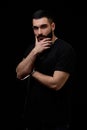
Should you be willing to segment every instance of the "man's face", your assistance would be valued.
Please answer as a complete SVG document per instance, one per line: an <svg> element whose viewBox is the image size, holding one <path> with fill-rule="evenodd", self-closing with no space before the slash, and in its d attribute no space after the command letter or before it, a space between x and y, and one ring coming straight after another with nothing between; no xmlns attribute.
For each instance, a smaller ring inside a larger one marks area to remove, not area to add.
<svg viewBox="0 0 87 130"><path fill-rule="evenodd" d="M52 23L50 23L48 19L44 17L43 18L37 19L33 19L33 29L34 33L38 40L39 41L45 38L51 38L52 40L53 32Z"/></svg>

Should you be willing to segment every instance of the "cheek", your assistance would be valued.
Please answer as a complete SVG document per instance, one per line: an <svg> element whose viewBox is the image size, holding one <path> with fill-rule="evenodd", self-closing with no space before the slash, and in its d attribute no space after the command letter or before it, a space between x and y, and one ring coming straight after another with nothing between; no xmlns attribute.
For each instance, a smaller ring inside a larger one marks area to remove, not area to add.
<svg viewBox="0 0 87 130"><path fill-rule="evenodd" d="M50 31L50 28L47 28L43 30L43 34L47 35Z"/></svg>
<svg viewBox="0 0 87 130"><path fill-rule="evenodd" d="M38 32L37 31L33 31L34 35L37 36L38 34Z"/></svg>
<svg viewBox="0 0 87 130"><path fill-rule="evenodd" d="M45 34L49 34L52 30L50 27L49 29L47 29Z"/></svg>

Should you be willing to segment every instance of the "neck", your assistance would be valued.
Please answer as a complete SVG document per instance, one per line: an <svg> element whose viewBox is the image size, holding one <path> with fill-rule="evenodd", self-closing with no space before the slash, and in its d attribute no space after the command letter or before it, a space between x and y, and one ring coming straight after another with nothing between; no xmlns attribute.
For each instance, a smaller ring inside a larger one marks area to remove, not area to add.
<svg viewBox="0 0 87 130"><path fill-rule="evenodd" d="M54 43L54 42L59 38L55 36L54 36L52 40L53 45Z"/></svg>

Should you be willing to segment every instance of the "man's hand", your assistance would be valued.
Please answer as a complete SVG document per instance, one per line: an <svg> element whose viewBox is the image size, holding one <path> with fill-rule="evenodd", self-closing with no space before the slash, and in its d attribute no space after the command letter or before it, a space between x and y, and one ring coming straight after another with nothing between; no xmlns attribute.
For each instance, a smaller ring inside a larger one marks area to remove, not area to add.
<svg viewBox="0 0 87 130"><path fill-rule="evenodd" d="M51 38L45 38L39 41L38 42L37 37L36 39L35 45L34 49L38 54L43 52L45 50L49 48L50 48L52 42Z"/></svg>

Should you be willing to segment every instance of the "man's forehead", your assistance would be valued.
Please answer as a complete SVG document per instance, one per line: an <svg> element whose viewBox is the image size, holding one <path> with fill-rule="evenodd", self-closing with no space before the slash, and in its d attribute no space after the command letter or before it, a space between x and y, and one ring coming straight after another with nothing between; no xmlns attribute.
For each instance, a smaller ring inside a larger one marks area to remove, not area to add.
<svg viewBox="0 0 87 130"><path fill-rule="evenodd" d="M48 19L45 17L37 19L33 19L33 25L38 26L42 26L40 25L47 24L48 23Z"/></svg>

